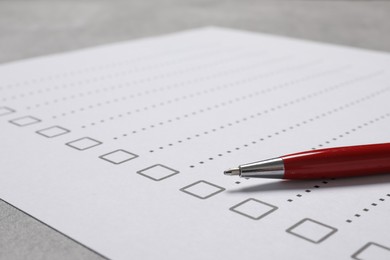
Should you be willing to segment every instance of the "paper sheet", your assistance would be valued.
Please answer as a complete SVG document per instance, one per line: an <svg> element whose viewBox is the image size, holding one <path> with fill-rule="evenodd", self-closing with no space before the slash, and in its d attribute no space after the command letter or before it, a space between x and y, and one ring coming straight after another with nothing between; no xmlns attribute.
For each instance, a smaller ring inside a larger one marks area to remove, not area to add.
<svg viewBox="0 0 390 260"><path fill-rule="evenodd" d="M1 198L108 258L117 259L384 259L390 259L390 175L345 179L294 181L243 179L224 176L222 171L232 166L300 151L328 147L359 144L390 142L390 58L388 54L218 28L206 28L166 36L116 44L7 64L0 67L0 85L1 173L0 190Z"/></svg>

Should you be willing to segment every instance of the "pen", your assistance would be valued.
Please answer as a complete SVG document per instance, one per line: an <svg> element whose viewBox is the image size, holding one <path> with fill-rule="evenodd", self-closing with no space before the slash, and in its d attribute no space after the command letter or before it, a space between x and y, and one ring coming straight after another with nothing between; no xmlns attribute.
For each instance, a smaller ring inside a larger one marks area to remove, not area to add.
<svg viewBox="0 0 390 260"><path fill-rule="evenodd" d="M290 154L275 158L241 165L237 168L233 168L223 171L225 175L249 178L266 178L289 179L305 179L328 178L350 177L376 174L383 173L390 173L390 143L385 143L381 144L375 144L329 148L308 151Z"/></svg>

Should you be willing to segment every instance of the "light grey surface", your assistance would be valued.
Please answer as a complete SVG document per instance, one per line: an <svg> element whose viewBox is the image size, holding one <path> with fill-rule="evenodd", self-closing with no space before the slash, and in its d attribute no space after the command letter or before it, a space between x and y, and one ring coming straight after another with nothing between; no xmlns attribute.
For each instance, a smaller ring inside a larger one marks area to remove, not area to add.
<svg viewBox="0 0 390 260"><path fill-rule="evenodd" d="M101 259L105 258L91 250L67 237L35 219L22 211L5 202L0 199L0 259L10 259L14 260L21 259Z"/></svg>
<svg viewBox="0 0 390 260"><path fill-rule="evenodd" d="M292 0L257 1L253 0L110 0L0 0L0 63L47 54L137 38L162 34L209 25L215 25L309 39L372 49L390 51L390 1ZM105 259L97 254L8 204L0 200L0 259Z"/></svg>
<svg viewBox="0 0 390 260"><path fill-rule="evenodd" d="M390 1L384 1L300 0L277 0L271 1L255 0L95 0L0 0L0 62L7 61L101 44L166 33L202 26L215 25L290 36L375 49L390 51Z"/></svg>

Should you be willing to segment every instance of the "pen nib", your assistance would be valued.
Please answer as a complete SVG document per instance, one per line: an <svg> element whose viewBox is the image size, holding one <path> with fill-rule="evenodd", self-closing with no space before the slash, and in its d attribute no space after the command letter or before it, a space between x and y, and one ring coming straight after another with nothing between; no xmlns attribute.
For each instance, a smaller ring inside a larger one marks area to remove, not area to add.
<svg viewBox="0 0 390 260"><path fill-rule="evenodd" d="M240 175L240 169L238 168L230 168L232 169L225 170L224 173L225 175L232 176L236 176Z"/></svg>

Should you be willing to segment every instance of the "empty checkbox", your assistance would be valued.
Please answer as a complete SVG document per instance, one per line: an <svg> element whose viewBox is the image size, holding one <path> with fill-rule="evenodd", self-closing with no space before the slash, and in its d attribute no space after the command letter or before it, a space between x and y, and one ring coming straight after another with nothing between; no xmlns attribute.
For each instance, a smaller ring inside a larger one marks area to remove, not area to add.
<svg viewBox="0 0 390 260"><path fill-rule="evenodd" d="M390 248L373 242L369 242L351 256L353 259L360 260L386 260L390 259Z"/></svg>
<svg viewBox="0 0 390 260"><path fill-rule="evenodd" d="M7 107L0 107L0 116L4 116L15 112L16 111L12 109Z"/></svg>
<svg viewBox="0 0 390 260"><path fill-rule="evenodd" d="M138 155L137 155L121 149L114 151L104 155L98 157L114 164L120 164L138 157Z"/></svg>
<svg viewBox="0 0 390 260"><path fill-rule="evenodd" d="M84 137L67 143L65 144L67 145L78 150L86 150L101 144L103 143L101 142L88 137Z"/></svg>
<svg viewBox="0 0 390 260"><path fill-rule="evenodd" d="M184 187L179 190L200 199L206 199L211 197L225 190L224 188L208 182L203 180L201 180L194 183Z"/></svg>
<svg viewBox="0 0 390 260"><path fill-rule="evenodd" d="M300 221L299 222L288 229L285 231L300 238L304 239L313 243L319 243L323 241L329 237L337 231L337 229L327 225L311 219L306 218Z"/></svg>
<svg viewBox="0 0 390 260"><path fill-rule="evenodd" d="M15 125L22 127L34 124L41 122L41 120L32 116L26 116L22 117L10 120L9 122Z"/></svg>
<svg viewBox="0 0 390 260"><path fill-rule="evenodd" d="M161 164L157 164L146 168L136 172L141 175L151 179L155 181L160 181L164 179L168 178L174 175L179 173L180 172L169 167L165 166Z"/></svg>
<svg viewBox="0 0 390 260"><path fill-rule="evenodd" d="M51 127L36 131L36 133L37 133L48 138L52 138L55 137L62 135L63 135L70 132L70 130L64 128L59 126L53 126Z"/></svg>
<svg viewBox="0 0 390 260"><path fill-rule="evenodd" d="M275 206L256 199L250 198L230 208L230 210L241 215L249 218L254 220L258 220L266 216L274 211L278 209L279 208Z"/></svg>

